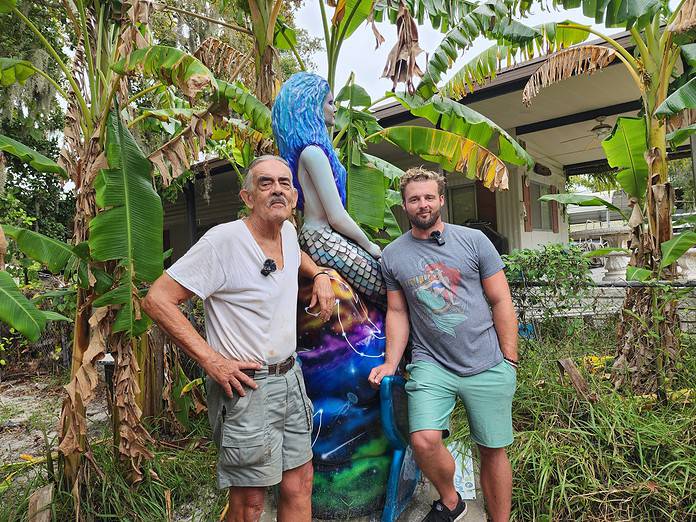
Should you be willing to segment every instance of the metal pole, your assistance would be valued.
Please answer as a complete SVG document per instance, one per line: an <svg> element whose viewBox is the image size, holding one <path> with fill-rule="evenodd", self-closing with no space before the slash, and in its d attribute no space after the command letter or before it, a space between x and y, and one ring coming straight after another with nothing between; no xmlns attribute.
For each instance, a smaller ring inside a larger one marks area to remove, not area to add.
<svg viewBox="0 0 696 522"><path fill-rule="evenodd" d="M183 190L186 204L187 222L188 236L189 242L188 249L196 242L197 238L196 200L195 195L195 181L188 181Z"/></svg>
<svg viewBox="0 0 696 522"><path fill-rule="evenodd" d="M692 161L692 180L694 184L692 194L693 200L691 201L693 210L696 210L696 135L692 134L690 137L691 159Z"/></svg>

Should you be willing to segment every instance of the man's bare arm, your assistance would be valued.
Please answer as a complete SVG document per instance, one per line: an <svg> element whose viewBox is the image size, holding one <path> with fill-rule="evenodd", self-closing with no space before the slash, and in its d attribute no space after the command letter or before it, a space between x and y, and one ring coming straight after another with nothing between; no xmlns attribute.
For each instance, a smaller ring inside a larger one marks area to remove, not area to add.
<svg viewBox="0 0 696 522"><path fill-rule="evenodd" d="M409 328L408 306L403 291L399 290L387 291L388 305L386 319L386 346L385 363L372 369L368 379L370 384L374 387L378 387L384 377L394 374L402 357L408 342L409 334Z"/></svg>
<svg viewBox="0 0 696 522"><path fill-rule="evenodd" d="M487 278L482 280L482 285L486 296L491 306L494 324L498 337L502 353L505 357L514 361L518 360L517 344L518 332L518 326L516 314L512 300L508 283L504 272L502 270Z"/></svg>
<svg viewBox="0 0 696 522"><path fill-rule="evenodd" d="M228 396L232 397L232 387L241 396L245 396L244 385L254 388L258 387L252 378L242 372L243 369L258 369L262 366L257 362L241 361L235 361L224 357L211 348L208 344L198 333L180 309L178 305L191 298L194 294L165 273L152 284L142 304L144 310L186 353L198 363L208 375L222 386Z"/></svg>
<svg viewBox="0 0 696 522"><path fill-rule="evenodd" d="M313 290L309 308L313 308L318 301L320 307L320 311L319 315L322 320L326 321L330 318L336 303L336 297L333 291L329 274L316 276L322 272L322 269L316 265L312 259L303 251L301 251L301 260L299 268L300 275L313 280Z"/></svg>

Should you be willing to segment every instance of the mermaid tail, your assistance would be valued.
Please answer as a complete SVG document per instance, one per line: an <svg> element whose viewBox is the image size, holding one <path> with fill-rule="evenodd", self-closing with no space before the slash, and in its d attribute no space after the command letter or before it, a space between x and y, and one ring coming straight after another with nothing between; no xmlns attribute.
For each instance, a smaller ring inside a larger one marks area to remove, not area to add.
<svg viewBox="0 0 696 522"><path fill-rule="evenodd" d="M356 290L368 301L376 305L383 310L386 308L386 291L379 262L360 246L336 232L331 227L311 228L304 226L298 236L300 246L318 265L334 269Z"/></svg>

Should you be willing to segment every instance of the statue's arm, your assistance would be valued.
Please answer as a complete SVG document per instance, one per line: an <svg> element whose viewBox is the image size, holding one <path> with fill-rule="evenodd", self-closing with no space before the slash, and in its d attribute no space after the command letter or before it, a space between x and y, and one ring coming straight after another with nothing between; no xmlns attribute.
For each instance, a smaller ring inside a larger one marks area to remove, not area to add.
<svg viewBox="0 0 696 522"><path fill-rule="evenodd" d="M374 257L377 258L381 256L381 251L378 246L371 242L366 235L350 216L342 204L332 173L329 161L322 149L316 146L307 146L300 155L300 167L306 171L312 182L313 187L316 191L329 223L334 230L354 241ZM308 188L302 187L305 192Z"/></svg>

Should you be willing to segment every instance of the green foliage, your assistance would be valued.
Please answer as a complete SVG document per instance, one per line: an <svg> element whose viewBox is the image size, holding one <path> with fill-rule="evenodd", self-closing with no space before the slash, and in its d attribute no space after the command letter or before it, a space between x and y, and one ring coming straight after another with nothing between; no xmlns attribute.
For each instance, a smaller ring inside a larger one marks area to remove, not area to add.
<svg viewBox="0 0 696 522"><path fill-rule="evenodd" d="M138 283L154 281L162 272L162 205L159 197L153 187L151 179L152 165L139 149L133 138L116 113L111 111L107 128L106 154L109 168L101 170L95 181L96 203L102 210L90 222L90 236L89 243L92 259L99 261L118 260L122 266L122 274L117 287L100 297L93 305L122 304L113 327L114 332L127 331L132 335L141 335L147 326L146 318L139 318L133 305L133 291Z"/></svg>
<svg viewBox="0 0 696 522"><path fill-rule="evenodd" d="M41 332L45 326L46 318L18 289L11 275L4 271L0 271L0 321L10 325L21 333L31 341L37 341Z"/></svg>
<svg viewBox="0 0 696 522"><path fill-rule="evenodd" d="M129 56L118 61L111 68L119 74L131 74L137 70L142 72L143 76L154 78L166 85L173 85L180 89L186 96L193 97L205 89L216 89L216 81L210 70L197 59L185 52L168 46L154 45L133 51Z"/></svg>
<svg viewBox="0 0 696 522"><path fill-rule="evenodd" d="M229 110L246 118L254 129L260 132L265 136L272 136L271 119L271 114L270 109L253 96L245 86L238 82L231 83L220 80L216 80L217 92L215 96L216 104L213 108L214 112L226 112Z"/></svg>
<svg viewBox="0 0 696 522"><path fill-rule="evenodd" d="M604 206L611 210L618 212L627 222L628 219L619 208L607 201L599 197L584 194L566 193L562 193L560 194L548 194L539 198L540 201L556 201L562 204L571 204L579 206Z"/></svg>
<svg viewBox="0 0 696 522"><path fill-rule="evenodd" d="M683 232L672 239L664 242L660 245L662 254L662 257L660 261L660 269L667 267L676 261L691 248L696 245L696 232Z"/></svg>
<svg viewBox="0 0 696 522"><path fill-rule="evenodd" d="M64 177L66 175L64 170L57 163L40 153L9 137L0 135L0 152L5 152L18 158L40 172L50 172L58 174Z"/></svg>
<svg viewBox="0 0 696 522"><path fill-rule="evenodd" d="M33 231L6 224L2 226L6 236L14 239L20 250L29 257L44 264L52 273L56 274L64 270L70 265L75 268L77 261L77 257L69 244L56 240Z"/></svg>
<svg viewBox="0 0 696 522"><path fill-rule="evenodd" d="M507 168L502 161L489 150L470 139L443 130L418 126L397 126L384 129L370 138L374 140L382 138L411 154L417 155L424 160L441 165L446 171L461 172L470 179L479 179L486 188L497 188L502 176L507 173Z"/></svg>
<svg viewBox="0 0 696 522"><path fill-rule="evenodd" d="M468 107L453 100L439 95L433 97L426 101L417 96L410 96L404 93L392 95L415 116L424 118L440 128L466 138L486 148L491 149L493 144L497 147L497 156L502 160L517 165L523 165L531 169L534 165L534 160L506 131L484 116Z"/></svg>
<svg viewBox="0 0 696 522"><path fill-rule="evenodd" d="M622 189L630 196L638 198L639 202L644 201L648 178L648 165L644 155L647 145L646 127L644 118L632 117L619 117L610 135L601 142L610 167L622 169L616 174L616 178Z"/></svg>
<svg viewBox="0 0 696 522"><path fill-rule="evenodd" d="M517 283L534 282L552 283L563 288L563 296L569 295L582 285L588 282L589 272L589 264L581 249L575 245L559 244L546 244L540 249L526 249L516 250L507 255L503 256L506 274L509 281Z"/></svg>
<svg viewBox="0 0 696 522"><path fill-rule="evenodd" d="M519 294L519 300L516 304L520 315L520 322L527 322L526 314L535 310L545 321L554 318L559 312L577 305L584 294L589 280L589 259L584 256L580 248L574 245L560 244L546 244L540 249L526 249L516 250L503 257L506 275L511 286L524 289L538 285L533 291L522 290Z"/></svg>
<svg viewBox="0 0 696 522"><path fill-rule="evenodd" d="M32 76L36 71L30 61L0 57L0 86L5 87L12 85L15 83L24 84L26 80Z"/></svg>
<svg viewBox="0 0 696 522"><path fill-rule="evenodd" d="M524 45L532 42L541 35L538 30L524 25L510 15L515 2L508 0L487 0L479 3L475 8L459 19L457 23L449 30L431 56L426 66L423 78L417 89L419 94L427 99L435 93L437 85L461 52L465 51L479 36L484 36L490 39L510 42L515 45Z"/></svg>
<svg viewBox="0 0 696 522"><path fill-rule="evenodd" d="M560 27L559 23L551 22L534 27L539 33L538 37L521 45L516 45L511 42L496 43L470 60L456 72L454 76L443 85L440 90L441 94L456 99L463 97L494 79L498 71L504 66L512 66L519 60L527 60L586 41L590 35L587 31L566 27Z"/></svg>
<svg viewBox="0 0 696 522"><path fill-rule="evenodd" d="M670 117L686 109L696 109L696 77L693 77L684 85L671 94L656 110L655 114L659 117Z"/></svg>
<svg viewBox="0 0 696 522"><path fill-rule="evenodd" d="M677 522L694 518L696 498L689 479L696 470L692 449L696 441L696 405L692 401L675 401L658 408L650 398L621 396L606 379L612 360L610 356L606 370L590 373L587 359L613 355L612 343L606 341L616 335L610 325L604 330L583 323L573 336L521 343L523 363L517 373L518 385L513 406L515 441L508 451L513 471L513 520L656 520ZM570 356L578 365L591 390L600 396L596 404L582 401L567 380L559 380L556 360ZM681 373L690 385L696 375L693 352ZM694 344L692 339L687 345L693 350Z"/></svg>

